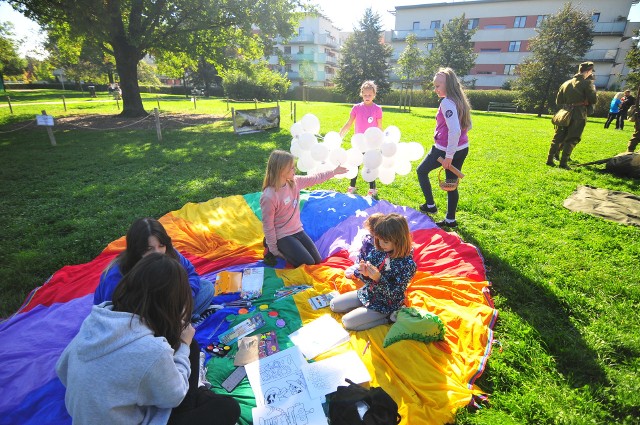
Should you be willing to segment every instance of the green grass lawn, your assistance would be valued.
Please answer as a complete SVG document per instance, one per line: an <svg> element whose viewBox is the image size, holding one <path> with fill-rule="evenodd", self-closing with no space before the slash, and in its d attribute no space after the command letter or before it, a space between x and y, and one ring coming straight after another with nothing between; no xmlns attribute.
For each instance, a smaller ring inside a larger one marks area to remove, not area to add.
<svg viewBox="0 0 640 425"><path fill-rule="evenodd" d="M461 183L457 233L478 247L484 257L499 318L495 330L496 345L478 385L489 394L489 405L479 411L459 411L456 424L633 424L640 418L640 292L639 287L640 229L565 210L561 203L581 184L640 194L637 180L622 179L602 172L604 166L583 167L568 171L544 165L553 130L549 117L474 112L470 152L464 167L466 177ZM163 142L157 142L155 131L108 131L56 130L57 147L50 146L46 131L37 127L6 133L20 122L33 119L44 107L25 103L60 99L59 91L42 94L11 92L14 115L5 107L0 108L0 211L3 223L0 239L0 315L5 317L16 310L29 292L62 266L86 262L95 257L108 243L125 234L130 222L141 216L159 217L189 202L260 191L268 154L274 149L289 149L290 102L282 103L282 130L241 136L233 134L229 121L163 132ZM590 119L572 158L581 163L610 157L625 150L633 125L623 131L603 130L604 119ZM414 108L410 114L384 106L384 126L395 125L402 130L402 141L417 141L429 150L435 123L435 109ZM323 133L339 130L348 117L351 104L296 103L298 118L310 111L320 118ZM416 208L423 200L414 171L387 186L379 185L380 198ZM226 115L228 106L221 100L198 99L197 110L183 96L160 97L161 111ZM115 102L101 102L65 93L81 103L69 103L67 114L118 114ZM320 187L344 191L349 182L333 179ZM446 205L446 193L436 189L436 200L443 216ZM46 105L47 112L57 117L65 114L61 105ZM148 95L144 104L150 110L158 105L157 95ZM236 103L238 109L254 107Z"/></svg>

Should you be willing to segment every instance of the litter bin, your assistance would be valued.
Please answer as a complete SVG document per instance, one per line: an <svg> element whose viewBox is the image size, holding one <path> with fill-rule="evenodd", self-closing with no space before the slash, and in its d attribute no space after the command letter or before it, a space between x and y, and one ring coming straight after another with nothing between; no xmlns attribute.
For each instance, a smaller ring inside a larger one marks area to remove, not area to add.
<svg viewBox="0 0 640 425"><path fill-rule="evenodd" d="M95 98L96 96L96 91L95 86L91 85L87 87L90 95L90 97Z"/></svg>

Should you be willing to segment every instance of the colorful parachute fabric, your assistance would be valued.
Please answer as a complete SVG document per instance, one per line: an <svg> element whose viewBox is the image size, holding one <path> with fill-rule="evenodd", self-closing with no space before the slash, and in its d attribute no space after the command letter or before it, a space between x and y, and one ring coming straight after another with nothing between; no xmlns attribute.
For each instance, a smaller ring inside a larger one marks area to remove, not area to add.
<svg viewBox="0 0 640 425"><path fill-rule="evenodd" d="M492 329L497 316L491 300L482 257L475 247L462 241L458 235L439 229L430 218L412 209L366 198L326 191L302 192L301 217L306 231L316 243L324 261L320 265L289 268L281 259L275 268L265 268L264 292L246 315L239 314L238 308L226 307L208 318L197 328L196 339L204 346L216 340L220 333L254 314L263 314L267 323L259 332L276 331L281 349L292 345L287 336L303 324L331 311L327 309L313 310L307 301L310 297L337 289L342 292L357 288L343 273L360 247L363 220L374 212L396 212L406 216L410 227L418 271L407 291L407 303L438 315L445 325L445 340L429 344L406 340L383 349L383 340L390 326L380 326L366 331L352 332L350 341L324 355L320 359L352 348L362 358L372 377L371 386L382 386L398 404L403 424L443 424L452 421L456 410L467 405L484 392L474 384L484 369L492 345ZM54 366L61 352L76 333L90 309L101 271L125 246L124 237L109 244L101 254L89 263L63 267L42 286L35 290L17 313L0 324L0 356L3 360L0 369L0 424L70 424L71 420L64 406L64 388L55 373ZM191 261L202 276L212 280L220 270L241 270L248 267L262 267L263 237L258 193L188 204L160 218L177 249ZM216 392L227 393L219 384L234 369L232 355L221 358L213 357L208 360L208 378ZM251 409L256 404L249 383L245 379L232 393L242 406L241 424L251 423ZM311 285L310 289L274 302L274 292L286 285ZM216 298L215 303L222 303L238 297L227 295ZM283 319L286 325L282 328L275 325L276 319ZM95 390L100 392L100 379L96 377ZM224 320L232 313L237 315L234 321ZM277 311L277 317L268 316L269 311ZM266 312L255 307L268 305Z"/></svg>

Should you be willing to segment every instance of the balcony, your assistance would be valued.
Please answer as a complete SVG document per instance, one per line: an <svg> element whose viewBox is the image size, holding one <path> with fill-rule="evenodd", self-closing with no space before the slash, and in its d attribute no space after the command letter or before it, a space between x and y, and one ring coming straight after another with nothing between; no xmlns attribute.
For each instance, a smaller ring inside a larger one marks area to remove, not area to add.
<svg viewBox="0 0 640 425"><path fill-rule="evenodd" d="M596 22L594 25L593 33L599 35L623 35L625 30L626 25L626 21L619 21L617 22Z"/></svg>
<svg viewBox="0 0 640 425"><path fill-rule="evenodd" d="M588 51L585 55L583 59L595 62L614 62L617 55L618 51L617 49L597 49Z"/></svg>
<svg viewBox="0 0 640 425"><path fill-rule="evenodd" d="M420 29L418 30L398 30L392 31L392 40L405 40L408 35L412 33L415 34L418 39L431 39L435 37L436 29Z"/></svg>
<svg viewBox="0 0 640 425"><path fill-rule="evenodd" d="M295 37L293 37L289 40L289 44L314 44L314 34L302 34Z"/></svg>

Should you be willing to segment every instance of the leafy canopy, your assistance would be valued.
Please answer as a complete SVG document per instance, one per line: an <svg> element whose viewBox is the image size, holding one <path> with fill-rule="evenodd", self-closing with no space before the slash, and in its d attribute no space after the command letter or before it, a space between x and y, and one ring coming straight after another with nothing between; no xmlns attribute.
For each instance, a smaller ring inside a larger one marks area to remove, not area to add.
<svg viewBox="0 0 640 425"><path fill-rule="evenodd" d="M468 22L464 15L453 19L448 23L444 25L442 29L436 32L434 39L434 47L430 50L426 60L426 67L429 75L433 75L439 67L449 67L453 69L459 77L466 76L475 64L477 55L474 51L474 43L470 41L476 29L468 29Z"/></svg>

